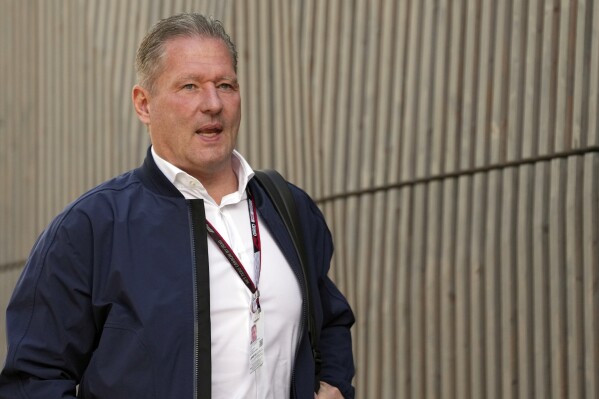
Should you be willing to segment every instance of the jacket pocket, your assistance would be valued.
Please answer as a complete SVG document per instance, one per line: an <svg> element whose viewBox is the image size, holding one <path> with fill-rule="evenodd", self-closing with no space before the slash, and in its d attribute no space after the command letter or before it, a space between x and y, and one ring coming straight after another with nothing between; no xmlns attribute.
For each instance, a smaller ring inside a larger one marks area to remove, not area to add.
<svg viewBox="0 0 599 399"><path fill-rule="evenodd" d="M80 397L87 399L103 398L120 399L145 398L155 398L154 376L150 354L145 346L135 331L118 326L110 325L106 323L99 344L91 358L80 385Z"/></svg>

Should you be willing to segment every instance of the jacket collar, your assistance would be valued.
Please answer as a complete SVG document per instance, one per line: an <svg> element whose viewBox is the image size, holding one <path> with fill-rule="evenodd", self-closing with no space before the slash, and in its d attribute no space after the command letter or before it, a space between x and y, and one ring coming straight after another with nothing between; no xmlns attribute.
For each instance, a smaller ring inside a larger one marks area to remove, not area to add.
<svg viewBox="0 0 599 399"><path fill-rule="evenodd" d="M172 197L184 198L183 196L179 191L167 178L160 170L156 164L151 153L151 145L147 151L146 157L142 165L134 171L134 172L146 187L157 194Z"/></svg>

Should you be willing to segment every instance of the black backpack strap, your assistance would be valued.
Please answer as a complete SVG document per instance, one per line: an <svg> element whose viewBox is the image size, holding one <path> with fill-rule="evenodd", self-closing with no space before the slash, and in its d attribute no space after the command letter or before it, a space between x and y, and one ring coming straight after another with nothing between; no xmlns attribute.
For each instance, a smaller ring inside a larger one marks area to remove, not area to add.
<svg viewBox="0 0 599 399"><path fill-rule="evenodd" d="M277 171L270 169L256 170L255 175L256 179L269 196L290 234L300 262L306 289L306 298L308 309L308 328L310 341L315 364L315 392L317 392L320 385L320 374L322 361L318 343L318 339L319 335L317 334L309 280L310 272L304 243L295 202L288 185L284 178Z"/></svg>

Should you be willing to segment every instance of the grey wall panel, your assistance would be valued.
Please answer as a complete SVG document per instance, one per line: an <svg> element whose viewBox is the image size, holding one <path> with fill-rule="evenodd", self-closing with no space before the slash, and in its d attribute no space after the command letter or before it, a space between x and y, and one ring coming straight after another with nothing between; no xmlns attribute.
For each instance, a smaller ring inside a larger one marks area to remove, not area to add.
<svg viewBox="0 0 599 399"><path fill-rule="evenodd" d="M353 304L358 319L354 331L358 397L377 398L597 398L599 390L599 192L599 7L591 0L476 0L461 2L445 0L374 0L287 1L195 0L149 1L2 0L0 4L0 184L0 303L4 308L20 269L37 235L55 214L85 190L140 163L150 140L135 116L130 98L135 76L133 65L137 44L149 26L162 17L181 11L202 11L223 20L239 46L239 75L244 103L239 148L255 167L276 167L315 198L327 218L337 246L331 275Z"/></svg>

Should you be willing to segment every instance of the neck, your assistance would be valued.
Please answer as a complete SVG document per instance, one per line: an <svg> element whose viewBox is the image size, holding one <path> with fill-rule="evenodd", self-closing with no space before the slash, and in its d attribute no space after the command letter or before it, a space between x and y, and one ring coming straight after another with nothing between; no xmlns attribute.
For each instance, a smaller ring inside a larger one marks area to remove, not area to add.
<svg viewBox="0 0 599 399"><path fill-rule="evenodd" d="M194 176L199 179L207 191L217 204L221 203L223 197L238 190L238 181L237 176L231 167L217 175L203 176Z"/></svg>

